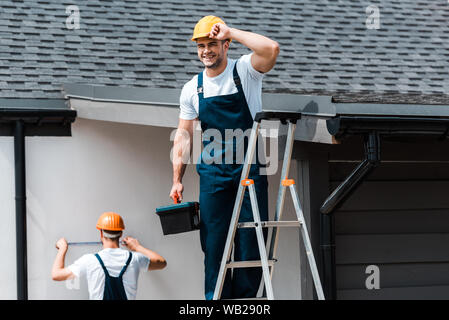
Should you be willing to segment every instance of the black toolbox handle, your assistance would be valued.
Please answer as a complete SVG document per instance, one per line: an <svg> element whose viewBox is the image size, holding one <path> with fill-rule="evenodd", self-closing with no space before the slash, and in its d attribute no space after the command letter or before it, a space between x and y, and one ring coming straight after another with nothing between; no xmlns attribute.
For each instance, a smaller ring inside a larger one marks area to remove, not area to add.
<svg viewBox="0 0 449 320"><path fill-rule="evenodd" d="M289 121L296 124L297 120L301 118L301 113L299 112L293 112L273 111L261 111L263 112L258 112L255 117L254 121L259 122L261 122L261 120L279 120L284 124L288 121Z"/></svg>

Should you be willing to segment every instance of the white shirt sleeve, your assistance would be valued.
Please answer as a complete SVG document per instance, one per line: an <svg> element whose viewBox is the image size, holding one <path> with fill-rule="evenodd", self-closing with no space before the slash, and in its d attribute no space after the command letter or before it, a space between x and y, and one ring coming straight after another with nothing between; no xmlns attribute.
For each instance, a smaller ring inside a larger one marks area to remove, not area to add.
<svg viewBox="0 0 449 320"><path fill-rule="evenodd" d="M240 77L245 76L245 73L246 74L251 77L251 80L258 81L262 81L264 74L258 71L252 66L251 59L253 53L252 53L241 56L239 59L239 66L238 64L239 70L237 71L242 72L241 76L239 72Z"/></svg>
<svg viewBox="0 0 449 320"><path fill-rule="evenodd" d="M148 271L148 268L150 264L150 259L146 256L138 252L134 252L133 255L135 255L135 256L139 269L144 271Z"/></svg>
<svg viewBox="0 0 449 320"><path fill-rule="evenodd" d="M196 87L194 88L191 87L196 83L193 79L193 80L186 83L183 87L180 97L180 111L179 118L185 120L192 120L197 118L198 116L196 109L195 111L194 103L193 99L194 99L193 95L196 95Z"/></svg>
<svg viewBox="0 0 449 320"><path fill-rule="evenodd" d="M86 275L87 266L89 261L89 255L83 255L83 256L76 260L74 263L67 267L70 271L71 270L74 275L79 278L81 277L85 277Z"/></svg>

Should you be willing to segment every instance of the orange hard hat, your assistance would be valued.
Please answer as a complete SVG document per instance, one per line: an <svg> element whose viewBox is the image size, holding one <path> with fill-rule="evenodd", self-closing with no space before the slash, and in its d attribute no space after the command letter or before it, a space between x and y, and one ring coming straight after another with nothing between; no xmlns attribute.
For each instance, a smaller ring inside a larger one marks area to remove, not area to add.
<svg viewBox="0 0 449 320"><path fill-rule="evenodd" d="M125 229L124 222L121 216L118 214L114 212L104 212L100 217L97 222L96 228L100 230L119 231L121 231Z"/></svg>
<svg viewBox="0 0 449 320"><path fill-rule="evenodd" d="M207 37L212 28L214 24L218 23L222 23L225 24L225 23L221 18L214 16L210 15L202 18L198 21L194 28L193 36L190 40L194 41L199 38L206 37Z"/></svg>

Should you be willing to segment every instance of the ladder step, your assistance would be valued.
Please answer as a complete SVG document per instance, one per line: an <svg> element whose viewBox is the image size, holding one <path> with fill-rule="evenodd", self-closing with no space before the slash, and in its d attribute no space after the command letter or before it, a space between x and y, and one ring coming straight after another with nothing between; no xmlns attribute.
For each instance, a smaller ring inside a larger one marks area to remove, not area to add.
<svg viewBox="0 0 449 320"><path fill-rule="evenodd" d="M263 228L268 227L297 227L301 226L301 222L294 220L296 221L261 221L261 225ZM257 227L257 223L253 222L241 222L243 223L238 223L237 227L240 228L252 228Z"/></svg>
<svg viewBox="0 0 449 320"><path fill-rule="evenodd" d="M252 260L250 261L232 261L227 263L226 266L228 268L240 268L257 267L261 267L262 265L261 261L259 260ZM277 260L268 260L268 266L272 267Z"/></svg>

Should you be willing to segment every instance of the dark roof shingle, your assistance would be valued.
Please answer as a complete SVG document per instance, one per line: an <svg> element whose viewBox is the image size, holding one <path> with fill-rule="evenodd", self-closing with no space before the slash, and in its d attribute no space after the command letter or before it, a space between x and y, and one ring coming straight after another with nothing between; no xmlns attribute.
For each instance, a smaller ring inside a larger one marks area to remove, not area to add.
<svg viewBox="0 0 449 320"><path fill-rule="evenodd" d="M216 1L200 7L197 1L181 1L81 0L76 2L80 10L80 29L66 29L66 7L74 3L57 0L37 1L0 1L0 97L41 98L61 98L61 83L73 83L133 87L156 87L179 88L201 69L193 43L189 40L194 25L203 15L214 14L220 16L231 26L265 35L279 42L282 49L276 67L266 75L263 88L265 92L285 92L305 94L332 95L335 101L397 102L410 103L449 104L449 5L447 0L366 0L242 1L230 0ZM367 29L365 24L367 19L366 8L374 4L380 9L380 30ZM240 44L232 42L229 57L234 58L249 51Z"/></svg>

